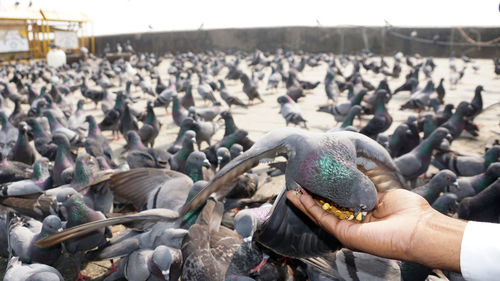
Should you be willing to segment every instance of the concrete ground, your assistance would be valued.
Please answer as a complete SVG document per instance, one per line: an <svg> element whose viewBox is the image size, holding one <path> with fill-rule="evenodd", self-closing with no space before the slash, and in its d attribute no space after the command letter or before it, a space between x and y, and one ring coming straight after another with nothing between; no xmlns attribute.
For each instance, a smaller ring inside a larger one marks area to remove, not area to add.
<svg viewBox="0 0 500 281"><path fill-rule="evenodd" d="M500 79L496 78L491 60L473 60L481 68L476 72L469 66L466 71L464 77L455 89L451 89L448 80L449 72L448 59L434 59L437 66L433 75L433 80L437 87L440 77L445 78L446 102L456 105L463 100L470 101L474 94L474 88L478 85L483 85L486 91L482 94L485 108L500 102ZM286 90L283 83L277 91L266 91L267 77L271 70L267 70L265 79L260 83L259 88L265 103L258 103L248 108L233 107L232 111L236 124L241 128L248 130L250 138L255 141L264 134L274 129L285 126L285 121L279 113L279 104L275 101L279 95L285 94ZM311 131L323 132L337 125L332 116L325 113L316 112L318 107L327 102L323 82L326 72L327 65L323 63L319 66L314 68L306 66L303 72L299 73L300 80L321 81L321 84L298 102L299 105ZM457 140L453 142L452 149L465 153L483 153L486 144L500 138L500 105L491 107L476 118L475 122L480 126L480 136L475 138L465 134ZM163 125L160 133L156 141L156 148L167 148L174 140L178 132L178 128L173 122L171 115L167 115L164 108L156 108L155 112ZM393 116L394 122L386 134L390 134L395 128L411 114L416 114L411 111L400 111L399 107L408 99L410 93L404 92L394 96L389 105L389 112ZM87 263L84 267L83 274L91 275L94 280L102 280L105 272L111 267L108 261ZM274 178L258 193L262 195L277 193L284 182L283 176ZM242 90L242 83L238 81L229 81L225 83L231 94L239 96L243 101L248 101ZM58 267L64 275L66 280L71 280L76 276L71 262L66 258ZM404 76L409 70L404 64L402 74L399 79L388 79L389 85L392 91L404 82ZM376 86L383 77L381 74L377 75L371 72L367 73L362 68L362 76ZM94 110L94 103L87 102L84 108L99 121L104 117L100 109ZM123 138L111 143L116 157L120 157L120 152L125 142ZM160 65L158 70L162 78L166 82L168 77L167 70L169 62L165 61ZM196 79L195 77L193 91L196 105L204 105L196 89ZM145 98L133 105L134 108L145 109L146 100L151 96L144 96ZM224 131L223 126L213 138L214 142L221 139ZM75 104L81 96L78 91L70 100ZM0 270L4 270L7 261L3 258L0 264ZM351 65L342 71L348 76L351 72ZM228 70L224 69L217 78L223 78ZM339 98L339 102L346 101L346 92ZM143 96L138 87L134 95ZM425 85L422 72L420 86ZM103 133L111 140L110 132ZM385 60L392 65L392 57ZM242 69L249 73L248 69L244 65ZM366 117L362 124L367 122L370 117ZM462 62L457 60L459 70ZM216 98L220 99L219 93L215 93ZM170 107L167 112L172 112Z"/></svg>

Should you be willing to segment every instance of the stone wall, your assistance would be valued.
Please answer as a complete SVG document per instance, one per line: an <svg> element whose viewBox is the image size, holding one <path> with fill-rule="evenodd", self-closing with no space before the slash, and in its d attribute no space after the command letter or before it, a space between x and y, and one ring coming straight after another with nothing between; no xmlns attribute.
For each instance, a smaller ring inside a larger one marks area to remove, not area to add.
<svg viewBox="0 0 500 281"><path fill-rule="evenodd" d="M365 48L377 54L391 55L396 51L400 50L406 53L418 53L424 56L448 57L453 50L456 55L466 54L471 57L490 58L494 56L500 56L500 41L484 47L474 46L467 42L457 28L394 28L388 29L384 27L278 27L270 28L224 29L188 31L154 32L100 36L95 38L96 52L101 53L106 43L110 43L113 49L117 42L124 42L130 40L135 50L162 54L166 52L199 52L205 50L238 50L251 51L257 48L264 51L273 51L280 47L285 49L298 50L309 52L327 52L353 54ZM472 40L485 42L500 37L500 28L473 28L469 27L463 29ZM418 34L412 39L410 35L414 30ZM436 35L440 36L434 41Z"/></svg>

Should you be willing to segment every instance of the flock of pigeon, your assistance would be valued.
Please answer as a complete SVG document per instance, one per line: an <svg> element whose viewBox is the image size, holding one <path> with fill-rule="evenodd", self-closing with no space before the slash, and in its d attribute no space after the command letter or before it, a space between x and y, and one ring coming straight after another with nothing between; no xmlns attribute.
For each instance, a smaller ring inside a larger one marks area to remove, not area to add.
<svg viewBox="0 0 500 281"><path fill-rule="evenodd" d="M94 57L55 69L40 61L9 63L0 67L1 164L0 169L0 254L9 260L3 280L64 280L57 268L65 257L72 258L76 280L90 279L79 270L83 261L111 260L112 267L103 280L369 280L461 280L460 274L440 271L417 264L386 259L344 248L337 239L314 224L285 198L284 191L305 188L319 202L334 205L338 218L361 221L375 207L377 193L396 188L410 189L424 197L434 208L445 214L468 220L498 222L500 213L500 146L492 144L483 155L469 155L453 149L453 142L463 134L478 136L479 128L474 119L483 112L482 85L477 85L472 100L461 101L456 108L448 102L443 78L434 76L434 59L397 53L391 58L377 57L366 51L356 55L311 54L279 50L273 53L212 52L157 55L137 53L128 61ZM285 127L273 130L253 141L244 128L238 127L233 117L234 109L247 111L266 102L263 95L276 97L276 102L268 107L279 106ZM325 92L324 102L316 111L331 114L338 125L324 132L311 131L299 105L306 103L313 89ZM393 119L387 107L394 97L410 94L406 102L400 105L401 110L414 110L415 114L389 132ZM458 88L470 59L451 56L449 86ZM255 195L283 174L285 183L279 194L270 196ZM322 65L328 66L322 82L301 79L305 72ZM163 139L166 126L178 128L177 137L166 148L154 145ZM404 84L391 91L388 81L406 75ZM431 165L440 170L418 187ZM102 115L90 114L83 109L88 104L102 110ZM113 149L123 136L126 142L119 156ZM364 78L372 74L382 78L376 86ZM169 64L167 73L159 74L160 64ZM495 72L500 75L500 61L495 58ZM238 93L229 91L229 84L241 89ZM220 130L225 131L221 139L212 138ZM161 118L156 115L162 107L167 114ZM461 58L465 66L459 70L457 61ZM120 223L125 228L115 234ZM265 169L252 169L260 164ZM357 118L362 126L354 126ZM145 109L137 106L145 102Z"/></svg>

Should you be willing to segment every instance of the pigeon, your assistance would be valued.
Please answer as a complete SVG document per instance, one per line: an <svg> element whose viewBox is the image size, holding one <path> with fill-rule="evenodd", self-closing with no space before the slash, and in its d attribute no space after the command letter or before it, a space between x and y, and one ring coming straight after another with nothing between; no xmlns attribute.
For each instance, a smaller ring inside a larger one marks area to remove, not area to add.
<svg viewBox="0 0 500 281"><path fill-rule="evenodd" d="M52 135L59 134L63 134L68 140L73 147L81 146L82 142L82 141L79 135L75 132L67 128L56 119L52 110L47 110L43 113L47 118L49 122L50 128Z"/></svg>
<svg viewBox="0 0 500 281"><path fill-rule="evenodd" d="M158 136L161 125L157 119L154 111L152 102L148 102L147 107L146 119L141 127L138 131L139 136L141 137L141 141L145 144L153 148L155 141L156 137Z"/></svg>
<svg viewBox="0 0 500 281"><path fill-rule="evenodd" d="M0 151L0 184L18 181L31 178L33 173L32 167L22 162L13 161L9 161Z"/></svg>
<svg viewBox="0 0 500 281"><path fill-rule="evenodd" d="M18 138L18 129L11 124L8 120L4 112L0 110L0 121L2 124L2 128L0 131L0 144L2 151L3 155L6 156L10 153L10 151L15 144Z"/></svg>
<svg viewBox="0 0 500 281"><path fill-rule="evenodd" d="M54 186L59 186L71 182L73 173L74 158L70 150L70 145L68 140L65 135L57 134L52 137L54 142L57 146L56 158L54 162L53 175L53 182Z"/></svg>
<svg viewBox="0 0 500 281"><path fill-rule="evenodd" d="M446 104L444 109L442 113L440 113L436 114L435 118L435 122L436 126L440 126L449 120L450 118L453 114L454 105L452 104Z"/></svg>
<svg viewBox="0 0 500 281"><path fill-rule="evenodd" d="M241 73L240 79L243 84L243 91L247 96L249 100L249 102L253 102L254 99L258 99L262 102L264 102L264 101L260 96L259 92L258 91L258 86L251 80L250 79L247 74L243 73Z"/></svg>
<svg viewBox="0 0 500 281"><path fill-rule="evenodd" d="M443 145L442 142L447 143L447 138L450 138L449 131L445 128L438 128L426 139L411 151L410 152L399 157L393 160L407 181L415 181L417 177L426 172L430 163L433 150Z"/></svg>
<svg viewBox="0 0 500 281"><path fill-rule="evenodd" d="M499 199L500 192L500 181L496 179L496 181L492 183L486 188L480 192L473 196L464 198L460 203L458 209L458 216L460 219L477 221L497 223L499 222L500 215L500 211L499 207L497 203Z"/></svg>
<svg viewBox="0 0 500 281"><path fill-rule="evenodd" d="M191 106L195 106L194 98L192 94L192 87L190 83L186 88L185 92L186 92L184 96L181 99L181 104L185 109L189 109Z"/></svg>
<svg viewBox="0 0 500 281"><path fill-rule="evenodd" d="M72 188L65 188L57 194L57 200L60 204L64 215L67 220L66 228L69 228L90 222L105 219L105 216L101 212L97 212L87 206L83 200L83 197ZM82 280L88 278L87 276L83 276L80 271L80 262L81 256L80 252L89 250L95 247L104 245L106 242L106 238L110 237L111 233L109 229L101 229L97 231L92 232L84 237L75 238L65 241L65 248L68 253L71 254L74 260L77 271L77 280Z"/></svg>
<svg viewBox="0 0 500 281"><path fill-rule="evenodd" d="M436 88L437 97L441 104L444 104L444 97L446 92L444 86L443 87L444 78L441 78L439 83L437 87Z"/></svg>
<svg viewBox="0 0 500 281"><path fill-rule="evenodd" d="M325 133L314 133L292 128L280 128L265 135L248 150L233 160L217 173L210 183L190 201L186 205L179 214L183 217L205 201L208 196L244 172L255 166L263 159L271 159L283 152L288 153L288 163L286 173L286 190L300 190L301 187L318 196L323 196L341 206L353 209L355 215L361 219L364 213L375 207L377 190L381 191L402 186L398 170L388 153L374 141L360 134L351 132ZM331 236L313 224L302 214L287 203L283 190L275 202L274 210L265 224L265 228L259 229L258 242L280 254L293 257L314 256L337 249L339 243ZM301 229L301 233L308 236L308 240L296 240L293 229ZM319 171L329 173L323 176ZM298 246L290 248L290 243ZM383 173L384 177L375 177Z"/></svg>
<svg viewBox="0 0 500 281"><path fill-rule="evenodd" d="M454 140L457 137L461 134L465 127L465 122L464 118L469 117L470 117L473 111L472 106L467 102L460 102L460 103L455 111L455 113L451 116L449 120L447 121L442 125L441 126L449 130L450 133Z"/></svg>
<svg viewBox="0 0 500 281"><path fill-rule="evenodd" d="M242 276L247 276L251 269L256 267L263 258L263 254L259 247L243 241L241 237L235 232L225 227L220 225L224 209L222 203L209 200L203 209L195 224L190 227L188 233L183 241L182 250L183 261L182 280L225 280L233 278L240 281Z"/></svg>
<svg viewBox="0 0 500 281"><path fill-rule="evenodd" d="M470 104L472 108L472 112L470 118L471 121L473 121L475 117L481 113L483 109L482 91L484 91L484 89L482 85L480 85L476 87L474 96Z"/></svg>
<svg viewBox="0 0 500 281"><path fill-rule="evenodd" d="M199 131L200 128L198 123L196 122L191 118L185 118L180 125L179 133L178 134L173 144L169 147L167 151L172 154L174 154L181 149L183 140L186 132L189 130L191 130L195 132Z"/></svg>
<svg viewBox="0 0 500 281"><path fill-rule="evenodd" d="M449 191L457 195L459 201L466 197L473 196L477 194L486 188L496 180L500 175L500 162L496 162L489 165L489 166L485 172L471 177L462 177L457 180L458 187L454 188L450 188Z"/></svg>
<svg viewBox="0 0 500 281"><path fill-rule="evenodd" d="M30 165L34 164L35 158L35 152L33 148L29 143L29 140L27 134L28 126L25 122L21 122L18 129L19 131L18 138L15 144L10 152L8 156L9 160L20 162Z"/></svg>
<svg viewBox="0 0 500 281"><path fill-rule="evenodd" d="M395 158L407 153L402 151L403 146L406 141L407 143L407 136L409 129L407 125L403 123L396 128L391 136L390 136L388 144L389 144L389 150L391 157Z"/></svg>
<svg viewBox="0 0 500 281"><path fill-rule="evenodd" d="M223 80L221 79L218 80L218 81L220 85L219 90L220 95L223 100L224 100L230 109L232 105L242 106L241 107L247 108L247 105L237 97L230 94L229 93L226 88Z"/></svg>
<svg viewBox="0 0 500 281"><path fill-rule="evenodd" d="M394 90L393 95L397 94L398 92L405 91L410 91L410 93L413 93L416 89L418 85L418 79L416 79L412 77L412 78L407 79L403 85Z"/></svg>
<svg viewBox="0 0 500 281"><path fill-rule="evenodd" d="M3 281L10 281L36 280L65 281L60 273L54 268L50 266L42 264L37 263L31 264L24 264L20 261L18 257L13 257L9 260Z"/></svg>
<svg viewBox="0 0 500 281"><path fill-rule="evenodd" d="M224 133L224 137L226 137L234 133L239 129L236 125L232 115L230 111L225 111L220 114L220 115L223 120L224 118L225 129ZM254 143L253 141L246 136L246 137L238 141L243 147L245 151L249 149Z"/></svg>
<svg viewBox="0 0 500 281"><path fill-rule="evenodd" d="M282 79L282 77L280 73L278 72L274 66L271 66L271 73L269 77L268 76L268 81L267 85L266 90L273 89L277 89Z"/></svg>
<svg viewBox="0 0 500 281"><path fill-rule="evenodd" d="M163 245L161 245L153 250L143 249L135 251L120 259L117 266L119 270L106 278L107 281L111 278L125 277L128 280L178 280L182 271L182 254L180 250Z"/></svg>
<svg viewBox="0 0 500 281"><path fill-rule="evenodd" d="M425 106L426 107L430 105L431 94L435 91L434 84L431 79L429 80L424 89L415 92L411 94L410 99L404 104L400 107L400 110L407 109L416 109L420 112L425 110Z"/></svg>
<svg viewBox="0 0 500 281"><path fill-rule="evenodd" d="M15 196L20 196L37 193L40 193L52 187L52 178L49 172L49 162L47 158L41 157L35 161L33 167L32 178L26 179L20 179L6 183L2 183L0 186L0 197ZM30 173L26 173L27 177Z"/></svg>
<svg viewBox="0 0 500 281"><path fill-rule="evenodd" d="M374 113L374 117L358 132L374 139L375 139L378 134L383 132L387 130L391 125L393 120L391 116L388 112L385 106L385 98L388 93L384 90L379 90L376 94L376 99Z"/></svg>
<svg viewBox="0 0 500 281"><path fill-rule="evenodd" d="M120 118L119 124L118 127L119 131L123 136L127 137L129 131L138 131L138 124L136 118L131 113L129 107L127 103L125 103L124 108L124 110Z"/></svg>
<svg viewBox="0 0 500 281"><path fill-rule="evenodd" d="M199 149L201 149L201 144L202 142L206 142L210 147L211 143L211 139L215 133L216 133L219 128L219 126L216 122L212 121L198 121L199 129L196 133L196 140L198 148Z"/></svg>
<svg viewBox="0 0 500 281"><path fill-rule="evenodd" d="M199 83L197 89L198 92L205 102L208 101L214 103L218 101L214 98L213 90L207 82L199 75Z"/></svg>
<svg viewBox="0 0 500 281"><path fill-rule="evenodd" d="M83 108L84 100L79 100L77 103L77 108L75 112L69 117L68 122L68 127L69 129L74 131L81 135L82 135L82 133L86 131L85 127L84 126L86 116L85 112Z"/></svg>
<svg viewBox="0 0 500 281"><path fill-rule="evenodd" d="M361 101L366 94L368 92L364 89L360 91L353 97L347 102L334 105L321 106L317 111L322 112L326 112L332 114L337 122L343 122L349 113L349 111L352 107L356 105L360 105Z"/></svg>
<svg viewBox="0 0 500 281"><path fill-rule="evenodd" d="M459 176L463 176L467 177L476 175L484 172L491 163L500 161L500 146L492 146L483 156L475 155L463 155L459 153L452 151L440 151L434 155L432 162L433 165L440 169L450 169Z"/></svg>
<svg viewBox="0 0 500 281"><path fill-rule="evenodd" d="M231 161L231 154L228 148L224 147L219 147L216 152L217 156L217 161L219 169L219 170L221 169L227 164Z"/></svg>
<svg viewBox="0 0 500 281"><path fill-rule="evenodd" d="M172 97L173 101L172 110L172 114L174 122L177 126L180 126L184 119L185 119L188 117L188 113L186 109L180 105L177 95L173 95Z"/></svg>
<svg viewBox="0 0 500 281"><path fill-rule="evenodd" d="M30 127L34 137L34 145L37 152L42 156L47 158L51 161L55 161L57 150L57 146L52 140L52 138L36 118L28 118L27 122Z"/></svg>
<svg viewBox="0 0 500 281"><path fill-rule="evenodd" d="M325 88L326 95L328 100L335 102L337 101L337 98L340 93L340 91L337 83L335 80L334 74L333 72L329 70L326 75L324 80Z"/></svg>
<svg viewBox="0 0 500 281"><path fill-rule="evenodd" d="M457 177L452 171L448 170L441 170L438 174L434 175L434 177L426 184L422 186L412 189L412 191L422 196L431 204L438 198L441 193L453 187L457 187L456 181Z"/></svg>
<svg viewBox="0 0 500 281"><path fill-rule="evenodd" d="M34 245L37 241L50 235L62 230L62 223L59 217L51 214L44 219L41 226L37 226L40 229L35 232L31 228L25 227L21 218L15 217L10 220L9 231L9 247L12 255L19 257L19 260L25 263L41 263L49 265L54 265L61 255L61 245L56 245L49 248L42 249Z"/></svg>
<svg viewBox="0 0 500 281"><path fill-rule="evenodd" d="M194 144L196 141L196 133L190 129L185 132L184 138L182 144L182 148L173 155L169 160L170 168L173 170L183 172L185 171L185 167L186 161L188 157L194 150Z"/></svg>
<svg viewBox="0 0 500 281"><path fill-rule="evenodd" d="M116 166L113 161L113 152L108 141L106 137L103 136L100 129L92 115L86 115L85 122L89 123L88 130L88 135L84 142L84 146L87 153L97 158L97 157L104 156L107 162L112 166Z"/></svg>
<svg viewBox="0 0 500 281"><path fill-rule="evenodd" d="M281 105L280 112L279 112L283 117L285 119L286 125L287 126L291 123L297 125L301 125L301 123L304 128L307 128L307 122L308 121L303 118L299 107L288 95L286 95L278 97L277 102Z"/></svg>
<svg viewBox="0 0 500 281"><path fill-rule="evenodd" d="M172 99L172 96L177 94L175 87L171 86L169 86L161 91L156 98L153 103L154 107L158 107L162 106L166 108L168 108Z"/></svg>
<svg viewBox="0 0 500 281"><path fill-rule="evenodd" d="M212 121L221 112L221 108L220 103L217 102L213 104L213 106L205 108L197 109L194 107L190 107L188 116L198 121Z"/></svg>
<svg viewBox="0 0 500 281"><path fill-rule="evenodd" d="M127 134L128 150L128 154L126 160L130 168L131 169L143 167L156 168L168 168L168 161L171 156L168 152L159 149L151 148L146 148L142 142L139 135L136 131L130 130Z"/></svg>

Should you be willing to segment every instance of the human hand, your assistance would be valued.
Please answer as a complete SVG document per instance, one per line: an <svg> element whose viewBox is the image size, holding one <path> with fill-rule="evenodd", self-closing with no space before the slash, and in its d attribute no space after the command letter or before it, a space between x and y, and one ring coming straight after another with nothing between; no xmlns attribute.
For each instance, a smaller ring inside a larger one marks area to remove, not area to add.
<svg viewBox="0 0 500 281"><path fill-rule="evenodd" d="M447 217L434 210L424 198L410 191L399 189L395 189L383 193L379 193L376 208L366 216L365 220L361 223L355 221L341 220L323 210L319 204L306 193L301 194L294 191L288 191L286 195L289 200L316 223L336 237L342 244L350 248L383 257L416 262L427 265L433 268L439 268L459 271L461 241L465 227L465 222Z"/></svg>

